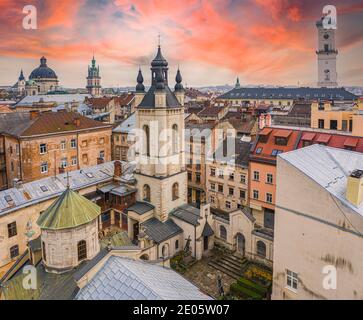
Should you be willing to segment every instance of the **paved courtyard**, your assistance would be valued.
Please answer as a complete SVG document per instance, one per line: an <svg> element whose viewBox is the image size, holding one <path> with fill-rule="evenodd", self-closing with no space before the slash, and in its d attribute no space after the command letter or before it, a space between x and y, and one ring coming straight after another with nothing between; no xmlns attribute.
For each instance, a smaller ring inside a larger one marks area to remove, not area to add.
<svg viewBox="0 0 363 320"><path fill-rule="evenodd" d="M229 288L231 284L235 282L236 280L229 276L223 273L208 265L211 258L204 258L197 262L186 271L183 275L194 283L205 292L217 299L219 295L217 283L217 278L219 274L222 279L223 286L225 293L229 292Z"/></svg>

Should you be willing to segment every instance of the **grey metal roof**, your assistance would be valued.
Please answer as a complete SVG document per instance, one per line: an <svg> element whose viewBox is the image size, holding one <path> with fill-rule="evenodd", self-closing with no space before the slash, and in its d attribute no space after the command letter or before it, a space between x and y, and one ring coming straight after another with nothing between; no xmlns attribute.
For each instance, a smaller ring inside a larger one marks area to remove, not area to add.
<svg viewBox="0 0 363 320"><path fill-rule="evenodd" d="M35 119L31 120L30 117L30 113L28 112L14 112L12 113L0 113L0 133L4 133L8 134L12 136L19 136L37 120Z"/></svg>
<svg viewBox="0 0 363 320"><path fill-rule="evenodd" d="M139 202L137 201L136 203L127 209L127 211L131 211L135 212L140 215L141 215L150 211L154 209L155 208L152 204L145 202Z"/></svg>
<svg viewBox="0 0 363 320"><path fill-rule="evenodd" d="M90 98L92 96L89 94L55 94L53 95L38 95L26 96L15 105L14 107L18 106L24 106L29 105L30 107L33 103L46 102L54 102L58 104L62 104L74 102L80 102L78 103L84 102L84 101L86 97Z"/></svg>
<svg viewBox="0 0 363 320"><path fill-rule="evenodd" d="M67 174L66 173L22 184L22 187L16 188L11 188L6 190L0 191L0 216L34 204L54 198L63 193L67 187ZM79 170L69 172L69 182L70 186L73 190L77 190L105 182L112 181L114 173L114 162L107 162L95 166ZM135 166L124 163L125 169L122 177L124 181L126 178L133 179L132 173L134 170ZM5 198L9 198L13 201L8 202Z"/></svg>
<svg viewBox="0 0 363 320"><path fill-rule="evenodd" d="M170 213L171 216L177 218L195 226L199 225L200 214L200 210L190 205L186 204L176 208L172 211Z"/></svg>
<svg viewBox="0 0 363 320"><path fill-rule="evenodd" d="M228 92L218 97L218 99L267 99L271 100L278 99L305 99L309 100L320 99L348 100L356 100L358 97L342 88L311 88L307 87L293 88L272 88L256 87L254 88L235 88Z"/></svg>
<svg viewBox="0 0 363 320"><path fill-rule="evenodd" d="M202 232L202 236L204 236L208 237L213 235L214 233L213 229L211 227L207 221L206 221Z"/></svg>
<svg viewBox="0 0 363 320"><path fill-rule="evenodd" d="M145 228L145 234L147 235L153 240L157 243L160 243L174 236L183 232L183 230L176 224L170 219L164 222L162 222L156 218L152 218L141 224L143 225L140 225Z"/></svg>
<svg viewBox="0 0 363 320"><path fill-rule="evenodd" d="M221 142L213 156L213 158L216 162L227 163L231 165L235 164L238 165L248 167L250 150L251 146L249 142L242 141L240 138L229 137Z"/></svg>
<svg viewBox="0 0 363 320"><path fill-rule="evenodd" d="M136 128L136 114L135 112L133 113L119 125L114 129L113 128L113 132L120 133L129 133L134 129Z"/></svg>
<svg viewBox="0 0 363 320"><path fill-rule="evenodd" d="M147 109L151 108L155 108L155 92L156 88L155 86L151 86L150 88L139 105L138 108ZM167 85L166 87L165 85L166 99L166 107L169 108L180 108L181 106L178 101L174 94Z"/></svg>
<svg viewBox="0 0 363 320"><path fill-rule="evenodd" d="M157 265L145 262L132 260L115 256L111 256L89 283L78 292L75 300L211 300L211 298L203 293L195 286L173 270Z"/></svg>
<svg viewBox="0 0 363 320"><path fill-rule="evenodd" d="M345 205L362 216L363 216L363 203L358 207L356 207L347 200L345 196L347 185L347 179L352 172L357 169L363 170L363 154L346 150L329 147L317 144L304 148L278 155L278 159L280 158L286 161L299 170L318 184L328 192L341 201Z"/></svg>
<svg viewBox="0 0 363 320"><path fill-rule="evenodd" d="M110 193L114 195L123 196L124 196L137 192L137 189L133 188L129 188L128 186L124 185L120 185L117 187L112 189Z"/></svg>

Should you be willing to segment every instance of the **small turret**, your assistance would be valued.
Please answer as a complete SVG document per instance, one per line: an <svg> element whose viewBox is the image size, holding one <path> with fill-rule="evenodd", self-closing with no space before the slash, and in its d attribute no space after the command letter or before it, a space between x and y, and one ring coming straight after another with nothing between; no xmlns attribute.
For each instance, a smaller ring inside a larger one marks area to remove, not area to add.
<svg viewBox="0 0 363 320"><path fill-rule="evenodd" d="M142 73L141 68L139 68L138 76L137 77L137 81L136 92L144 92L145 90L145 86L143 84L144 79Z"/></svg>
<svg viewBox="0 0 363 320"><path fill-rule="evenodd" d="M176 84L174 88L175 89L174 93L177 99L181 106L184 106L185 92L182 83L182 78L181 73L179 68L178 68L175 80L176 82Z"/></svg>

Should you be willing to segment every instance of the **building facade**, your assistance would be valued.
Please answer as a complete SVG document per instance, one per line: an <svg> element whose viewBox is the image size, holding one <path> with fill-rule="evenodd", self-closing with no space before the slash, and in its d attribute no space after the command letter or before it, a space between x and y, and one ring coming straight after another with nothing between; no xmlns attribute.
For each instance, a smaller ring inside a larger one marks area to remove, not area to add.
<svg viewBox="0 0 363 320"><path fill-rule="evenodd" d="M301 300L330 299L337 300L342 299L363 300L363 262L362 258L363 246L363 165L363 154L319 145L314 145L281 155L277 159L277 177L278 181L277 192L275 231L273 281L273 288L272 299L287 299Z"/></svg>
<svg viewBox="0 0 363 320"><path fill-rule="evenodd" d="M6 151L6 166L7 186L12 187L17 181L28 182L70 171L81 169L111 160L111 143L112 127L71 112L57 112L41 113L34 111L29 113L13 113L3 117L2 135L4 139L4 147Z"/></svg>

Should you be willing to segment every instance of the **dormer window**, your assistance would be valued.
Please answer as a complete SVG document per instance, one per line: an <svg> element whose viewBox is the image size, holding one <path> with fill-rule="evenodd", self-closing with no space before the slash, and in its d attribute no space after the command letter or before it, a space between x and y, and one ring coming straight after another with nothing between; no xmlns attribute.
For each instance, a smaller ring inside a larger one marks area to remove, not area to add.
<svg viewBox="0 0 363 320"><path fill-rule="evenodd" d="M286 146L287 144L287 138L283 137L275 137L275 144L281 146Z"/></svg>

